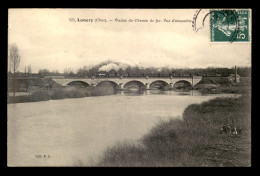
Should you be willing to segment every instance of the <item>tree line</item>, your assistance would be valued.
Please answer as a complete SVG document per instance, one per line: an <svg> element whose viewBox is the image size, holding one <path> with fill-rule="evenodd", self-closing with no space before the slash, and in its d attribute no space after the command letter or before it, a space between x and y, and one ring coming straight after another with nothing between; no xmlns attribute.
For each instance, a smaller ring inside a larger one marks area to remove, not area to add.
<svg viewBox="0 0 260 176"><path fill-rule="evenodd" d="M82 77L82 78L95 76L96 77L101 73L108 76L188 76L192 75L205 76L209 76L226 77L230 75L235 73L235 69L233 68L216 68L212 67L206 68L195 68L191 69L187 68L179 69L175 69L164 67L160 69L152 67L146 68L133 67L129 66L125 70L121 69L117 70L113 69L108 71L99 71L99 68L95 67L89 68L86 67L80 68L76 71L72 69L68 68L65 69L63 73L61 73L57 71L50 71L47 69L40 69L37 75L36 73L35 76L38 75L39 77L52 76L78 77ZM251 67L238 67L237 70L238 75L242 77L246 77L251 76Z"/></svg>

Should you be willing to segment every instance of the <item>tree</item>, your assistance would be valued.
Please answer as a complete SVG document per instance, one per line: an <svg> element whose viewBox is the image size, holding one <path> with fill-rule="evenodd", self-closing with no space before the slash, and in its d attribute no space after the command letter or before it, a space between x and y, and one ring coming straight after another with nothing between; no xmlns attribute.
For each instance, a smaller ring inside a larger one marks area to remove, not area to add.
<svg viewBox="0 0 260 176"><path fill-rule="evenodd" d="M29 76L32 72L31 65L28 65L28 69L27 70Z"/></svg>
<svg viewBox="0 0 260 176"><path fill-rule="evenodd" d="M24 69L24 73L26 77L27 70L27 67L25 65Z"/></svg>
<svg viewBox="0 0 260 176"><path fill-rule="evenodd" d="M50 75L50 71L47 69L40 69L38 75L39 73L40 78L41 77L49 76Z"/></svg>
<svg viewBox="0 0 260 176"><path fill-rule="evenodd" d="M10 72L13 72L12 78L13 78L12 84L13 92L13 96L15 96L16 82L15 77L16 79L16 73L18 70L20 62L21 57L20 56L18 48L16 44L11 44L9 48L9 52L8 56Z"/></svg>
<svg viewBox="0 0 260 176"><path fill-rule="evenodd" d="M26 69L27 71L27 81L26 88L26 92L28 92L30 86L31 80L30 82L31 73L32 75L31 65L26 66L28 67L25 66L25 75L26 73Z"/></svg>
<svg viewBox="0 0 260 176"><path fill-rule="evenodd" d="M74 75L73 69L69 68L65 68L63 74L65 75L63 76L68 76L73 77Z"/></svg>

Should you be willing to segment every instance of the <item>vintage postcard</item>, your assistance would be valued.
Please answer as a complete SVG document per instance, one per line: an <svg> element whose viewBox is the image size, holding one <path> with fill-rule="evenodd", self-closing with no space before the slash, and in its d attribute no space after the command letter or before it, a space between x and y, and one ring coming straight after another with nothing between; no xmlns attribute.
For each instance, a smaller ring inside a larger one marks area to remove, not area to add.
<svg viewBox="0 0 260 176"><path fill-rule="evenodd" d="M8 137L7 142L8 166L13 167L21 166L30 167L38 166L79 167L220 167L251 167L251 73L252 9L80 9L64 9L17 8L8 10L8 102L7 106L8 124Z"/></svg>

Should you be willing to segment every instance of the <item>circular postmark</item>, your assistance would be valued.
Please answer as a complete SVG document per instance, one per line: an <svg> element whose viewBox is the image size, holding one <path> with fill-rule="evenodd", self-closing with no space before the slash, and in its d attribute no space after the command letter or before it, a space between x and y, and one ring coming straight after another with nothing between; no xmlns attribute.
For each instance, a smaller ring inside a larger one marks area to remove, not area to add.
<svg viewBox="0 0 260 176"><path fill-rule="evenodd" d="M200 29L204 28L207 17L209 17L210 29L210 37L212 42L218 41L223 42L231 42L231 43L237 39L240 32L240 26L238 14L236 10L230 10L226 9L222 10L218 9L216 10L212 9L208 10L204 9L200 9L195 12L192 23L193 30L197 33Z"/></svg>

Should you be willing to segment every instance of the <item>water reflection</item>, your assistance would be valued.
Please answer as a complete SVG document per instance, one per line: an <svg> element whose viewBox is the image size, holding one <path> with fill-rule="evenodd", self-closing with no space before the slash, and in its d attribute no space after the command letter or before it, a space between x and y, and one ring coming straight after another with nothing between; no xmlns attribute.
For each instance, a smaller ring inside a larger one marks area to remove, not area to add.
<svg viewBox="0 0 260 176"><path fill-rule="evenodd" d="M163 95L180 96L201 96L204 95L200 92L196 90L184 91L166 90L162 90L156 89L146 90L130 89L127 89L117 92L117 95L124 96L137 96L154 95Z"/></svg>
<svg viewBox="0 0 260 176"><path fill-rule="evenodd" d="M120 91L120 93L119 94L123 96L139 96L147 94L147 91L142 90L138 89L127 89Z"/></svg>

